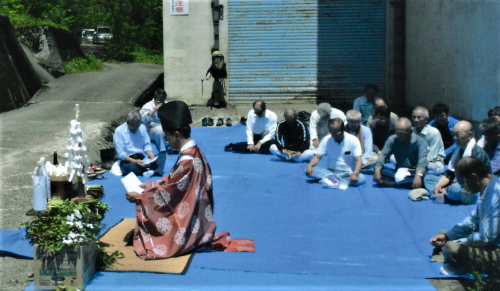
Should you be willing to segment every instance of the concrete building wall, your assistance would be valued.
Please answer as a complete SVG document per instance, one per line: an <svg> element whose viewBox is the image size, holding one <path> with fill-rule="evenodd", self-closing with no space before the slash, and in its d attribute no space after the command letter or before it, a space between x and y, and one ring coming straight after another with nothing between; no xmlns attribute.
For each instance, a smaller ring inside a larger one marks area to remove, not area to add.
<svg viewBox="0 0 500 291"><path fill-rule="evenodd" d="M500 1L496 0L406 0L406 104L411 107L421 105L431 108L438 102L445 102L450 108L450 114L457 117L477 122L486 118L488 109L500 103Z"/></svg>
<svg viewBox="0 0 500 291"><path fill-rule="evenodd" d="M211 0L189 0L189 16L170 16L170 0L163 0L164 14L164 51L165 89L169 99L181 100L190 105L205 105L211 96L213 80L201 82L211 64L211 49L214 44L214 27L212 17ZM224 6L224 20L219 21L220 37L220 50L228 63L228 17L228 0L219 0L219 4ZM226 79L226 89L228 84Z"/></svg>

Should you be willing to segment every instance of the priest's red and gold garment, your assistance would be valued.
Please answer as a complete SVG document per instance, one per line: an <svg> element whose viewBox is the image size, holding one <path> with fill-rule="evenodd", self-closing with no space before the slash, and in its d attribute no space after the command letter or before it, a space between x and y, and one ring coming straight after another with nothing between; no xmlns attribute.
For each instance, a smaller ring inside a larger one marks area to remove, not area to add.
<svg viewBox="0 0 500 291"><path fill-rule="evenodd" d="M181 255L204 245L212 247L212 249L222 251L244 251L251 252L255 251L253 241L245 239L239 240L231 240L229 233L224 232L214 236L216 226L213 216L214 202L213 198L211 170L203 154L193 141L189 141L181 150L178 160L168 176L161 179L154 183L146 182L146 190L137 196L136 204L137 218L137 225L134 236L134 249L138 256L145 260L161 259Z"/></svg>

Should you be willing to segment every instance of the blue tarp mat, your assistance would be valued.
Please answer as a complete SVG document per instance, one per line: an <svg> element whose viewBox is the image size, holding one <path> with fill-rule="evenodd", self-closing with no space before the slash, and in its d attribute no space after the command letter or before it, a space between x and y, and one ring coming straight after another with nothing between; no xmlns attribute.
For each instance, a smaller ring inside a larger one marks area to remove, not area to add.
<svg viewBox="0 0 500 291"><path fill-rule="evenodd" d="M294 274L247 272L196 268L191 267L186 275L177 275L142 273L124 273L102 272L95 274L92 280L84 290L89 291L105 291L117 290L121 291L136 290L241 290L249 291L254 290L360 290L366 291L385 290L403 291L408 290L430 291L435 289L426 279L402 278L343 276L308 274ZM33 282L25 291L31 291L35 290Z"/></svg>
<svg viewBox="0 0 500 291"><path fill-rule="evenodd" d="M402 281L419 278L438 277L441 264L429 262L432 248L428 241L439 230L450 228L469 214L473 206L434 205L431 201L413 202L407 198L408 190L373 187L373 178L368 174L365 185L341 190L326 189L320 184L311 182L305 175L306 163L295 163L279 161L270 155L228 153L223 150L227 143L245 141L245 126L237 125L232 127L208 128L193 128L192 136L206 156L212 168L214 187L214 217L217 224L217 232L228 231L233 238L247 238L255 240L256 253L234 253L216 252L195 254L187 276L217 270L215 283L224 282L224 271L245 271L259 274L245 274L241 284L246 284L245 280L264 280L261 284L280 284L281 277L286 281L290 275L298 282L323 282L327 285L339 276L349 276L344 280L366 284L355 277L366 278L368 284L385 284L401 277ZM104 201L112 207L102 222L106 229L116 224L123 218L135 218L135 207L125 199L125 189L121 183L120 178L107 173L106 180L95 180L88 184L102 184L105 188ZM26 241L16 241L22 234L7 241L2 236L2 251L32 257L33 251ZM128 276L121 274L99 273L94 281L103 282L99 277L120 280ZM172 168L177 156L169 156L166 168ZM193 286L207 282L193 275ZM142 274L139 276L166 276L157 274ZM170 282L162 279L154 279L150 282ZM239 276L235 276L235 284L239 284ZM326 166L326 157L319 165ZM173 276L177 278L188 278L184 276Z"/></svg>

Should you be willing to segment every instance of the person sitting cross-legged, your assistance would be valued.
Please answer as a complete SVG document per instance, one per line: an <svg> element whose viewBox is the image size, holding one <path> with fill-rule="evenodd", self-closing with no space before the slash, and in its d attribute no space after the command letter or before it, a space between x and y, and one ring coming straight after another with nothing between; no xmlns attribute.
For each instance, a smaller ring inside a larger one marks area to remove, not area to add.
<svg viewBox="0 0 500 291"><path fill-rule="evenodd" d="M306 126L301 121L297 120L297 115L295 110L291 109L287 109L284 113L285 120L278 122L274 143L270 147L270 152L281 159L299 162L309 161L315 156L315 151L309 150L310 142L309 132Z"/></svg>
<svg viewBox="0 0 500 291"><path fill-rule="evenodd" d="M376 118L376 113L377 108L382 107L388 108L383 98L376 98L374 102L374 111L373 115L370 116L367 121L367 126L370 127L372 123ZM393 128L398 120L398 115L394 113L389 111L390 113L390 123Z"/></svg>
<svg viewBox="0 0 500 291"><path fill-rule="evenodd" d="M141 122L141 116L138 111L133 110L127 114L127 122L117 127L113 136L113 139L117 156L119 160L119 165L122 175L126 175L132 172L137 175L141 175L147 171L151 175L155 174L153 170L157 170L159 175L163 175L163 164L160 166L154 156L151 146L150 139L145 126ZM149 172L143 160L147 155L152 161Z"/></svg>
<svg viewBox="0 0 500 291"><path fill-rule="evenodd" d="M253 153L270 154L269 148L273 143L272 139L276 131L277 121L277 117L275 113L267 109L265 101L255 101L253 104L253 109L249 111L246 123L247 128L246 132L247 138L247 142L238 143L234 144L230 144L225 147L225 151L232 151L238 153Z"/></svg>
<svg viewBox="0 0 500 291"><path fill-rule="evenodd" d="M446 232L441 232L430 239L430 243L443 252L444 264L440 271L446 275L453 275L470 274L474 272L490 275L500 273L500 177L491 173L489 167L474 157L465 157L458 162L455 169L458 182L465 188L469 189L469 193L479 193L479 198L474 208L469 216Z"/></svg>
<svg viewBox="0 0 500 291"><path fill-rule="evenodd" d="M365 179L364 175L360 173L362 166L362 154L360 142L356 137L344 132L344 122L338 118L333 118L327 124L331 135L324 137L320 144L316 155L307 166L306 171L307 176L316 180L322 180L326 175L334 174L341 178L348 179L351 186L357 186L365 183ZM324 155L328 155L327 169L316 167Z"/></svg>
<svg viewBox="0 0 500 291"><path fill-rule="evenodd" d="M429 148L429 151L427 157L428 158L427 171L428 174L438 175L444 172L444 161L445 155L443 143L440 132L435 128L428 125L427 122L429 118L429 114L427 109L419 106L414 109L412 114L413 128L413 132L426 140Z"/></svg>
<svg viewBox="0 0 500 291"><path fill-rule="evenodd" d="M157 89L152 100L143 105L140 111L142 118L142 122L146 127L148 131L151 142L156 145L160 153L164 153L170 148L168 144L165 140L164 133L162 128L160 119L158 117L158 110L162 105L166 103L167 93L162 89Z"/></svg>
<svg viewBox="0 0 500 291"><path fill-rule="evenodd" d="M423 188L422 180L428 163L427 157L428 153L428 148L426 140L412 132L412 123L406 118L400 118L396 124L396 134L389 137L375 164L375 170L373 180L380 186L404 188ZM395 170L384 166L385 160L394 153L396 164Z"/></svg>
<svg viewBox="0 0 500 291"><path fill-rule="evenodd" d="M374 108L374 103L378 90L378 86L374 84L367 84L365 87L365 95L360 97L356 98L353 104L353 109L359 111L362 115L362 124L367 125L368 118L373 114Z"/></svg>
<svg viewBox="0 0 500 291"><path fill-rule="evenodd" d="M373 145L372 134L371 130L367 127L361 124L361 113L356 110L349 110L346 114L347 120L347 124L344 131L356 137L357 137L360 143L362 151L363 173L368 174L373 174L373 167L378 158L377 154L373 152Z"/></svg>
<svg viewBox="0 0 500 291"><path fill-rule="evenodd" d="M453 127L460 121L449 115L449 108L446 104L442 103L438 103L433 107L432 111L435 119L429 122L429 125L438 129L441 135L444 147L445 155L445 164L448 164L449 161L453 152L458 146L455 142L453 136Z"/></svg>
<svg viewBox="0 0 500 291"><path fill-rule="evenodd" d="M480 128L483 133L485 141L483 149L487 154L490 159L491 163L491 167L492 173L497 175L500 174L500 121L495 117L490 117L490 118L483 120L480 125Z"/></svg>
<svg viewBox="0 0 500 291"><path fill-rule="evenodd" d="M340 109L332 108L330 104L325 102L326 103L321 103L317 106L317 110L313 111L310 118L310 122L311 150L316 150L324 137L329 135L328 123L330 119L337 118L341 119L345 125L346 121L346 116Z"/></svg>
<svg viewBox="0 0 500 291"><path fill-rule="evenodd" d="M454 151L449 163L448 167L443 176L440 177L436 175L426 175L424 179L424 184L427 190L432 193L431 197L435 203L450 203L454 204L458 203L469 204L474 204L477 200L477 193L469 193L456 182L455 181L455 168L458 161L464 157L471 156L477 158L490 168L490 160L484 150L476 144L476 142L473 136L473 127L468 121L459 121L453 129L455 142L459 147Z"/></svg>
<svg viewBox="0 0 500 291"><path fill-rule="evenodd" d="M395 133L395 125L397 121L393 125L390 119L390 110L386 107L376 107L375 112L375 118L370 124L370 129L372 133L373 147L373 152L379 156L388 138Z"/></svg>
<svg viewBox="0 0 500 291"><path fill-rule="evenodd" d="M489 110L487 114L488 118L494 117L495 118L499 121L500 121L500 106L496 106L490 109ZM479 146L482 148L484 148L486 142L485 140L485 136L483 135L477 142L478 146Z"/></svg>

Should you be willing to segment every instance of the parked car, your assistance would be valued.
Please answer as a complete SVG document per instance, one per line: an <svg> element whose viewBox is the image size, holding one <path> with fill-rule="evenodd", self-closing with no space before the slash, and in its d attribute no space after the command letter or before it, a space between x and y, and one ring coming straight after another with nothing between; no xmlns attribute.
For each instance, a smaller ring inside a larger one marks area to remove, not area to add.
<svg viewBox="0 0 500 291"><path fill-rule="evenodd" d="M94 29L83 29L82 32L81 39L82 43L92 43L93 41L93 35L95 31Z"/></svg>
<svg viewBox="0 0 500 291"><path fill-rule="evenodd" d="M110 41L113 37L112 31L110 27L100 26L96 28L94 33L93 36L93 43L96 44L103 44Z"/></svg>

